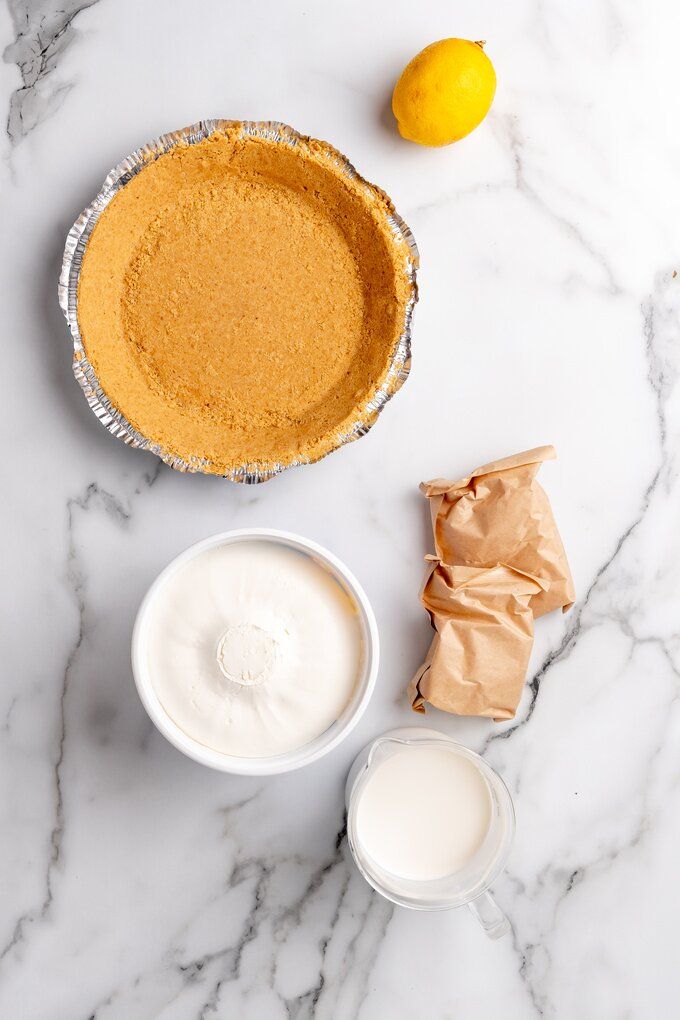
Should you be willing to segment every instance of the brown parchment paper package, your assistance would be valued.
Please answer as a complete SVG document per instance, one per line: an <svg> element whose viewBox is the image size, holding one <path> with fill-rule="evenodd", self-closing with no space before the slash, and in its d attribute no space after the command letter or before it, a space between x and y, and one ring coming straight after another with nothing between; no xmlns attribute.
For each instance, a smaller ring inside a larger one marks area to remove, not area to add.
<svg viewBox="0 0 680 1020"><path fill-rule="evenodd" d="M499 720L513 718L520 698L533 641L533 619L554 609L569 609L575 598L570 570L548 498L535 478L542 461L556 457L553 446L545 446L477 468L468 476L455 482L439 479L420 485L430 503L436 555L427 557L431 566L420 596L436 632L425 662L409 685L412 708L423 713L425 703L455 714L488 716Z"/></svg>

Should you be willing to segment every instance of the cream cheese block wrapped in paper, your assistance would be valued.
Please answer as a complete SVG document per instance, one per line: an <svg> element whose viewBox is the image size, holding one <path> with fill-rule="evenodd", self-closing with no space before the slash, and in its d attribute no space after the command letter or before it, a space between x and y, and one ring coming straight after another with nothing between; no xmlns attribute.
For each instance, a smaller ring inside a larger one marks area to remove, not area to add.
<svg viewBox="0 0 680 1020"><path fill-rule="evenodd" d="M426 660L408 687L413 709L423 712L425 702L455 714L488 716L498 719L513 718L519 701L533 641L533 618L559 608L566 611L574 602L574 587L566 556L548 498L535 478L542 461L556 457L553 446L543 446L481 467L457 482L438 479L420 485L430 502L435 551L421 597L436 632Z"/></svg>

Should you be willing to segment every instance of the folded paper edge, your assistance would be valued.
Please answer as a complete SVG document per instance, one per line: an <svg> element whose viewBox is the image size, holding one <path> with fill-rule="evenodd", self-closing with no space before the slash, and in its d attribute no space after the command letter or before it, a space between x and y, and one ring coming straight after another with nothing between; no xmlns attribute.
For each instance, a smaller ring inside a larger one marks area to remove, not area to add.
<svg viewBox="0 0 680 1020"><path fill-rule="evenodd" d="M449 480L442 478L436 478L420 484L420 489L428 498L440 496L449 491L467 487L472 479L488 474L497 473L523 466L542 463L548 460L556 459L557 455L555 447L551 445L545 445L521 452L476 468L467 476L456 480Z"/></svg>

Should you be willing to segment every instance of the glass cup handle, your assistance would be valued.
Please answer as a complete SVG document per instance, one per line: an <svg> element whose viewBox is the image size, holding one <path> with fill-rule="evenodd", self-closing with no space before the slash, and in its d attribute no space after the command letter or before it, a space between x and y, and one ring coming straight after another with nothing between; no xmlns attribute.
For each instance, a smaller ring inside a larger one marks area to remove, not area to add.
<svg viewBox="0 0 680 1020"><path fill-rule="evenodd" d="M467 904L469 908L489 938L498 939L511 931L510 923L489 892L485 892Z"/></svg>

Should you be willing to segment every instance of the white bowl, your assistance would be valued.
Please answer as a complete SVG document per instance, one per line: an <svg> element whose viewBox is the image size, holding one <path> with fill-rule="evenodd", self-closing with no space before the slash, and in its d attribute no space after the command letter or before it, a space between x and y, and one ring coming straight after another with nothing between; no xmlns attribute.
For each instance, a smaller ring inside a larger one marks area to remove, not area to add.
<svg viewBox="0 0 680 1020"><path fill-rule="evenodd" d="M256 528L229 531L215 535L193 545L178 556L163 570L150 587L141 604L135 622L132 639L132 668L139 696L154 725L167 740L190 758L213 769L236 774L256 776L277 774L294 770L320 758L339 744L352 730L363 714L374 689L379 664L379 639L375 616L364 590L349 569L334 555L313 541L291 533L269 529ZM270 541L306 553L322 563L342 586L356 606L359 614L364 652L361 673L352 698L340 717L325 731L312 741L294 750L270 757L243 757L225 754L207 747L189 736L175 723L162 706L152 685L147 658L147 645L150 610L159 591L173 573L194 557L217 546L251 541Z"/></svg>

